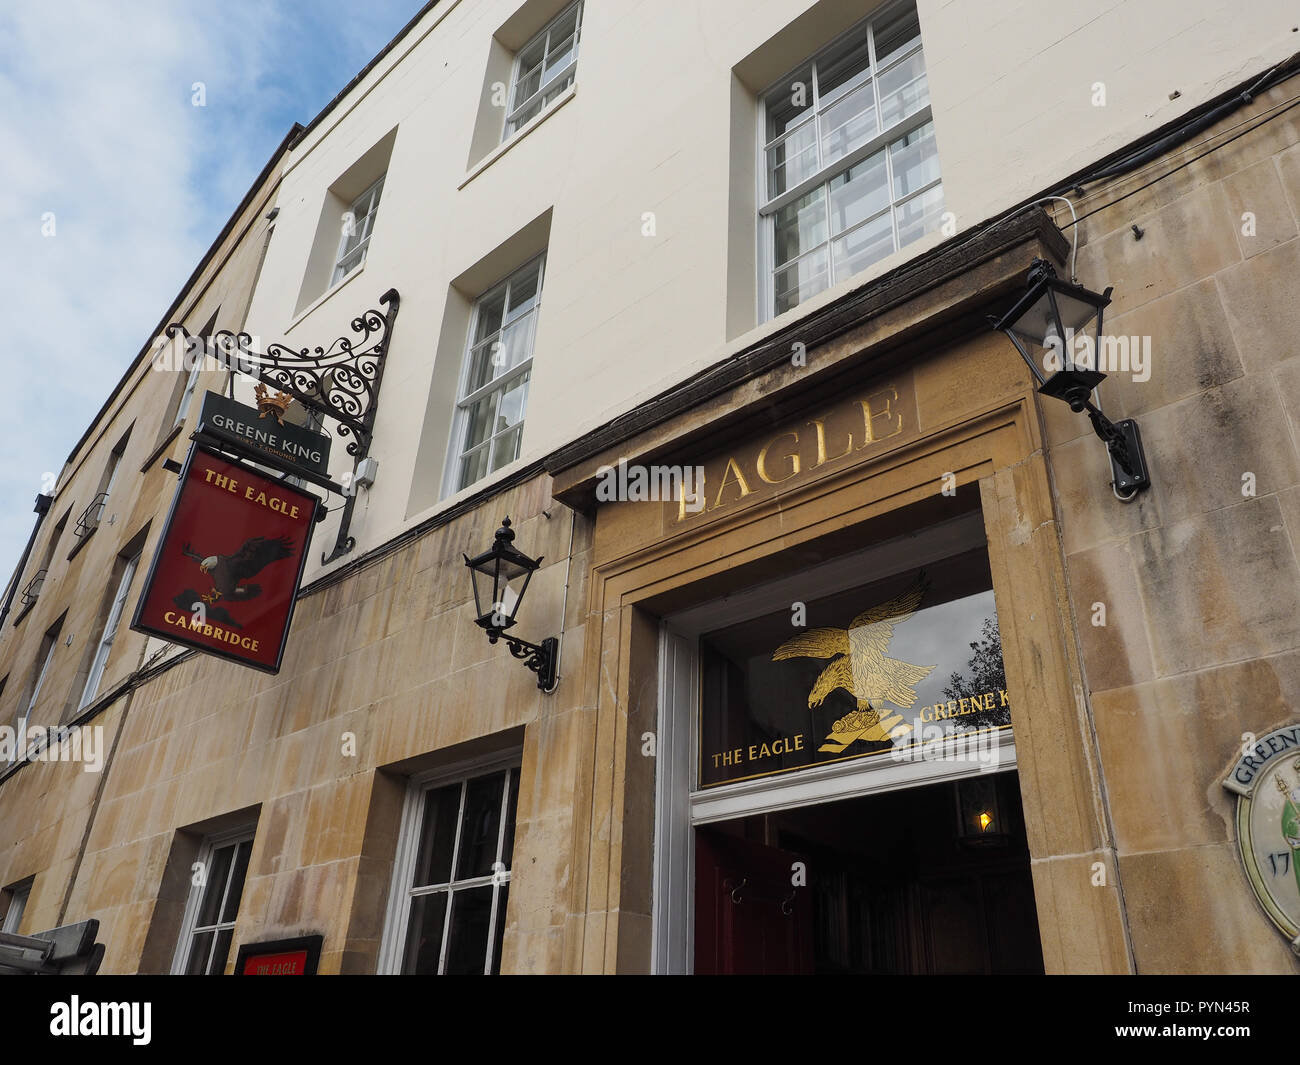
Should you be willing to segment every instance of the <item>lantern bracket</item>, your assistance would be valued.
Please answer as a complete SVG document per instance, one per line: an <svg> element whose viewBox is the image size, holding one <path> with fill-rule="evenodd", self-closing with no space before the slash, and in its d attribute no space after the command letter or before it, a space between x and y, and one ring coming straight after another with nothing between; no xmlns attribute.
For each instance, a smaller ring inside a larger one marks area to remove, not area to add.
<svg viewBox="0 0 1300 1065"><path fill-rule="evenodd" d="M513 657L524 661L526 668L538 674L538 688L544 692L549 693L554 691L558 682L558 639L554 637L545 638L539 646L490 627L487 631L490 644L495 644L499 639L504 641Z"/></svg>

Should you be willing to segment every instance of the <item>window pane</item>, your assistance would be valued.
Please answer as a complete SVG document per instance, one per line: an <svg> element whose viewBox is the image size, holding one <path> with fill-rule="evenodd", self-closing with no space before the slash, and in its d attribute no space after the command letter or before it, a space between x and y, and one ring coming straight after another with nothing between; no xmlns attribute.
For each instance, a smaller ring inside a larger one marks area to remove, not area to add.
<svg viewBox="0 0 1300 1065"><path fill-rule="evenodd" d="M940 226L944 207L944 197L941 184L906 202L897 209L899 238L900 246L905 246Z"/></svg>
<svg viewBox="0 0 1300 1065"><path fill-rule="evenodd" d="M844 156L876 134L877 126L873 88L869 83L856 89L823 113L822 120L823 137L822 142L823 166Z"/></svg>
<svg viewBox="0 0 1300 1065"><path fill-rule="evenodd" d="M767 120L767 141L772 141L810 115L814 97L811 65L807 65L794 73L770 92L765 101Z"/></svg>
<svg viewBox="0 0 1300 1065"><path fill-rule="evenodd" d="M488 942L489 926L494 888L490 885L455 892L452 901L452 910L445 973L451 975L484 974Z"/></svg>
<svg viewBox="0 0 1300 1065"><path fill-rule="evenodd" d="M408 974L437 975L448 895L444 892L418 896L412 900L402 972Z"/></svg>
<svg viewBox="0 0 1300 1065"><path fill-rule="evenodd" d="M775 301L775 313L780 314L827 287L827 252L824 248L776 272L774 281Z"/></svg>
<svg viewBox="0 0 1300 1065"><path fill-rule="evenodd" d="M511 123L511 132L521 127L538 115L542 111L543 101L539 98L515 116Z"/></svg>
<svg viewBox="0 0 1300 1065"><path fill-rule="evenodd" d="M468 450L484 442L492 432L496 403L500 393L494 391L476 402L469 408L465 442L463 450Z"/></svg>
<svg viewBox="0 0 1300 1065"><path fill-rule="evenodd" d="M496 925L491 966L491 975L499 975L501 963L502 945L506 922L509 887L509 883L503 883L498 891L496 906Z"/></svg>
<svg viewBox="0 0 1300 1065"><path fill-rule="evenodd" d="M894 239L890 213L886 213L860 226L832 243L836 279L841 280L868 267L894 251Z"/></svg>
<svg viewBox="0 0 1300 1065"><path fill-rule="evenodd" d="M547 106L563 93L573 81L575 73L571 66L566 73L549 83L547 89L542 95L541 107Z"/></svg>
<svg viewBox="0 0 1300 1065"><path fill-rule="evenodd" d="M514 460L518 457L522 428L516 428L496 438L493 444L493 456L491 465L492 471L496 471Z"/></svg>
<svg viewBox="0 0 1300 1065"><path fill-rule="evenodd" d="M890 203L885 153L881 151L832 179L829 184L829 190L832 234L838 235L887 208Z"/></svg>
<svg viewBox="0 0 1300 1065"><path fill-rule="evenodd" d="M574 5L571 9L560 16L549 28L549 55L554 56L561 47L557 42L561 42L570 37L578 30L578 6Z"/></svg>
<svg viewBox="0 0 1300 1065"><path fill-rule="evenodd" d="M803 127L792 132L788 138L767 151L769 197L775 197L816 172L818 168L815 124L811 115Z"/></svg>
<svg viewBox="0 0 1300 1065"><path fill-rule="evenodd" d="M487 384L500 369L496 364L504 361L504 355L500 354L501 342L499 336L493 335L471 351L471 367L469 377L465 386L465 394L471 393Z"/></svg>
<svg viewBox="0 0 1300 1065"><path fill-rule="evenodd" d="M234 866L221 917L223 923L233 922L237 915L250 857L252 841L245 841L237 845Z"/></svg>
<svg viewBox="0 0 1300 1065"><path fill-rule="evenodd" d="M499 376L531 358L537 315L529 315L506 327L501 334L501 348L496 357L497 364L493 366L494 376Z"/></svg>
<svg viewBox="0 0 1300 1065"><path fill-rule="evenodd" d="M544 40L539 40L536 44L520 53L517 79L512 103L515 108L540 88L542 77L542 66L544 46Z"/></svg>
<svg viewBox="0 0 1300 1065"><path fill-rule="evenodd" d="M507 322L517 318L534 306L536 301L542 261L538 259L520 270L509 279L508 306L506 317Z"/></svg>
<svg viewBox="0 0 1300 1065"><path fill-rule="evenodd" d="M216 924L235 849L232 844L214 850L209 861L209 866L204 872L204 894L196 926L203 927Z"/></svg>
<svg viewBox="0 0 1300 1065"><path fill-rule="evenodd" d="M217 932L214 952L207 971L211 975L220 975L224 972L233 936L233 930L228 929Z"/></svg>
<svg viewBox="0 0 1300 1065"><path fill-rule="evenodd" d="M918 52L881 75L879 79L882 127L887 128L916 112L929 101L928 86L922 53Z"/></svg>
<svg viewBox="0 0 1300 1065"><path fill-rule="evenodd" d="M458 489L464 488L474 483L487 474L488 446L484 445L472 454L466 456L462 459L461 472Z"/></svg>
<svg viewBox="0 0 1300 1065"><path fill-rule="evenodd" d="M429 791L425 797L422 827L422 838L414 874L413 887L447 883L450 876L456 824L460 800L461 784L454 784Z"/></svg>
<svg viewBox="0 0 1300 1065"><path fill-rule="evenodd" d="M456 876L458 880L491 874L496 860L502 801L502 791L505 780L503 772L469 781L467 788Z"/></svg>
<svg viewBox="0 0 1300 1065"><path fill-rule="evenodd" d="M205 932L197 935L192 938L190 953L186 968L186 975L201 975L206 973L209 955L215 933L211 932Z"/></svg>
<svg viewBox="0 0 1300 1065"><path fill-rule="evenodd" d="M893 198L897 200L905 197L934 181L940 176L939 161L932 122L926 124L890 145L891 160L893 172Z"/></svg>
<svg viewBox="0 0 1300 1065"><path fill-rule="evenodd" d="M574 37L570 35L563 39L552 37L552 47L546 61L543 83L548 82L558 73L563 70L576 58Z"/></svg>
<svg viewBox="0 0 1300 1065"><path fill-rule="evenodd" d="M499 433L518 424L524 417L530 373L526 372L502 393L498 406L495 432Z"/></svg>
<svg viewBox="0 0 1300 1065"><path fill-rule="evenodd" d="M836 57L821 61L817 67L819 105L824 107L865 82L869 74L870 66L868 42L864 31L862 38L851 45L848 51Z"/></svg>
<svg viewBox="0 0 1300 1065"><path fill-rule="evenodd" d="M500 329L504 312L505 286L501 286L483 296L478 302L474 341L476 344L488 338Z"/></svg>
<svg viewBox="0 0 1300 1065"><path fill-rule="evenodd" d="M775 216L775 264L783 264L827 241L825 192L822 188L818 188L780 209Z"/></svg>
<svg viewBox="0 0 1300 1065"><path fill-rule="evenodd" d="M896 54L912 46L920 36L919 23L914 4L906 4L894 9L883 18L873 24L875 39L875 49L878 67L883 67L893 59Z"/></svg>

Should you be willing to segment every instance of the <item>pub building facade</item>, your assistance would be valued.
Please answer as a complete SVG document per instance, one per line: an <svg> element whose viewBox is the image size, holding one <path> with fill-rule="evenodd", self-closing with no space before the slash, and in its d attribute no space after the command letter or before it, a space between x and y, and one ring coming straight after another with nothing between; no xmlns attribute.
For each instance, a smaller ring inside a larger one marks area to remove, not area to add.
<svg viewBox="0 0 1300 1065"><path fill-rule="evenodd" d="M534 0L467 0L429 5L308 127L292 133L165 320L198 337L247 332L254 362L217 351L194 381L136 363L60 475L15 588L49 555L45 588L0 641L0 716L103 730L99 768L25 748L0 775L0 882L5 931L30 936L93 919L105 972L242 973L1296 973L1300 895L1300 357L1293 286L1300 260L1300 39L1279 4L1153 21L1135 5L1083 5L1038 25L993 4L978 27L935 2L717 4L697 12ZM323 499L309 544L240 577L219 510L195 509L192 557L161 534L195 434L194 455L280 500ZM66 562L61 521L113 451L133 395L149 434L176 388L199 392L164 449L172 469L122 465L140 500L105 544L142 553L134 574ZM278 664L216 654L204 631L243 631L280 586L297 596ZM323 474L248 443L270 419L331 440ZM195 582L177 594L175 640L139 624L165 565ZM106 624L75 612L93 600L118 618L93 695L72 667ZM1052 395L1062 342L1108 375ZM360 388L335 337L383 341ZM1062 317L1013 313L1032 278ZM497 558L516 560L510 591L490 581ZM215 410L249 432L211 433Z"/></svg>

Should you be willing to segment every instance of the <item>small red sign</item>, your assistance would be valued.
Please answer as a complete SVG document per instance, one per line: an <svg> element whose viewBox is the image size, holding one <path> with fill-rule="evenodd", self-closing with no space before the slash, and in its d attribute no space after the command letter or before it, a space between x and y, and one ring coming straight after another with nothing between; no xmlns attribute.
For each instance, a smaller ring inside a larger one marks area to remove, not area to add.
<svg viewBox="0 0 1300 1065"><path fill-rule="evenodd" d="M131 626L134 630L144 632L273 673L278 672L315 519L318 498L195 444L181 474L181 482Z"/></svg>
<svg viewBox="0 0 1300 1065"><path fill-rule="evenodd" d="M290 952L262 955L251 955L245 958L242 974L249 975L305 975L308 952L304 950Z"/></svg>

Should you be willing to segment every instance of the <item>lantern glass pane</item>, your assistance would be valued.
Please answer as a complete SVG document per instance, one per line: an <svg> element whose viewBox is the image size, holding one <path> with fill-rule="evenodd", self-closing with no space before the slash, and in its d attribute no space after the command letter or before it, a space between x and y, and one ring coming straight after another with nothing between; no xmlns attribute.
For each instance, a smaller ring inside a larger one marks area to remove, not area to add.
<svg viewBox="0 0 1300 1065"><path fill-rule="evenodd" d="M1045 339L1048 335L1049 327L1054 333L1057 328L1048 292L1045 288L1037 299L1010 327L1010 331L1015 334L1029 351L1036 351L1045 347Z"/></svg>
<svg viewBox="0 0 1300 1065"><path fill-rule="evenodd" d="M1055 296L1063 327L1081 333L1097 315L1099 309L1096 304L1067 293L1057 291Z"/></svg>

